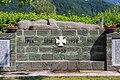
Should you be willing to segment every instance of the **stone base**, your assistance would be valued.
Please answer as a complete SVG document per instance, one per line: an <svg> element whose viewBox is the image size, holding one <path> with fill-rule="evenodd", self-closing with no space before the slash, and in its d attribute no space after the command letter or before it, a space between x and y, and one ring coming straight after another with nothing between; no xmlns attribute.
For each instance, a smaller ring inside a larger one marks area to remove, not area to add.
<svg viewBox="0 0 120 80"><path fill-rule="evenodd" d="M38 61L34 62L36 61L32 62L33 61L29 62L23 61L25 62L21 61L20 63L20 61L16 63L16 70L19 71L24 70L22 71L26 70L24 71L29 70L34 70L32 71L36 70L34 71L39 70L49 70L54 71L54 70L58 71L56 70L61 71L69 71L73 70L71 71L78 70L105 70L104 65L104 61L71 61L65 60L67 61L62 60L58 61L59 60L55 60L51 61L40 61L36 62Z"/></svg>

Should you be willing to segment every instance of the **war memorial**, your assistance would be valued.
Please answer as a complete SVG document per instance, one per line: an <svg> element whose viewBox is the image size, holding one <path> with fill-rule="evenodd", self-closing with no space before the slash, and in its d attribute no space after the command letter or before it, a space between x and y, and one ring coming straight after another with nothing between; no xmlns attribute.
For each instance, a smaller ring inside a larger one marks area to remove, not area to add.
<svg viewBox="0 0 120 80"><path fill-rule="evenodd" d="M119 47L120 41L120 34L115 32L114 31L110 32L101 28L99 25L85 24L78 22L69 22L57 21L53 19L50 19L46 20L30 21L26 20L18 22L18 26L19 28L17 31L13 29L5 31L5 32L0 34L0 54L1 54L0 58L0 63L1 71L40 71L44 70L57 71L68 71L87 70L92 70L111 71L115 71L119 69L120 65L120 57L119 59L120 53Z"/></svg>

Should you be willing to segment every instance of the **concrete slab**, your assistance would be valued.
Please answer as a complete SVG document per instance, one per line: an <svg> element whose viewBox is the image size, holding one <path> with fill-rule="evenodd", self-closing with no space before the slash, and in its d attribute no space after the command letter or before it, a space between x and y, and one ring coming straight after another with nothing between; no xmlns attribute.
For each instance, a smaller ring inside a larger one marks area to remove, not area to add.
<svg viewBox="0 0 120 80"><path fill-rule="evenodd" d="M114 77L120 77L120 73L119 73L115 71L87 71L73 72L69 72L65 71L61 72L57 72L43 71L36 71L32 72L26 71L23 71L19 72L7 72L3 74L1 72L0 77L12 78L16 78L31 77L88 77L86 78L91 77L109 77L107 78Z"/></svg>

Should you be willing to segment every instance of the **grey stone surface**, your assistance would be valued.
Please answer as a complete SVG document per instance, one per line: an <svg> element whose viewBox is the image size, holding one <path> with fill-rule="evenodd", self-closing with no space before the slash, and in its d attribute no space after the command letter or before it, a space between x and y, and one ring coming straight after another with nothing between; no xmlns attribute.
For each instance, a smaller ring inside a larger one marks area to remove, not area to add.
<svg viewBox="0 0 120 80"><path fill-rule="evenodd" d="M118 38L116 39L120 38L120 37L119 33L115 33L107 36L111 36L113 38Z"/></svg>
<svg viewBox="0 0 120 80"><path fill-rule="evenodd" d="M36 36L37 35L36 30L25 30L24 32L24 36Z"/></svg>
<svg viewBox="0 0 120 80"><path fill-rule="evenodd" d="M89 33L92 37L93 36L98 35L99 30L90 30Z"/></svg>
<svg viewBox="0 0 120 80"><path fill-rule="evenodd" d="M65 60L65 58L64 54L60 54L54 53L53 56L53 60Z"/></svg>
<svg viewBox="0 0 120 80"><path fill-rule="evenodd" d="M62 35L62 31L60 30L51 30L51 35L53 36L57 36L57 37Z"/></svg>
<svg viewBox="0 0 120 80"><path fill-rule="evenodd" d="M36 24L34 23L38 24L42 24L47 25L48 23L48 21L47 20L39 19L41 20L33 21L32 20L32 24Z"/></svg>
<svg viewBox="0 0 120 80"><path fill-rule="evenodd" d="M2 33L1 35L0 33L0 38L3 39L11 39L15 38L15 33Z"/></svg>
<svg viewBox="0 0 120 80"><path fill-rule="evenodd" d="M59 26L56 24L56 20L54 19L48 19L48 23L51 27L52 28L59 30Z"/></svg>
<svg viewBox="0 0 120 80"><path fill-rule="evenodd" d="M37 61L42 60L41 56L43 55L39 54L29 54L29 60L32 61Z"/></svg>
<svg viewBox="0 0 120 80"><path fill-rule="evenodd" d="M77 32L76 34L76 30L63 30L62 32L63 36L76 36Z"/></svg>
<svg viewBox="0 0 120 80"><path fill-rule="evenodd" d="M82 29L84 30L78 30L78 35L83 36L88 36L88 30Z"/></svg>
<svg viewBox="0 0 120 80"><path fill-rule="evenodd" d="M31 25L31 21L27 20L23 20L18 22L18 27L19 29L24 30L28 29Z"/></svg>
<svg viewBox="0 0 120 80"><path fill-rule="evenodd" d="M42 60L53 60L53 54L42 54Z"/></svg>
<svg viewBox="0 0 120 80"><path fill-rule="evenodd" d="M18 30L16 34L16 36L22 36L23 35L23 31L22 30Z"/></svg>
<svg viewBox="0 0 120 80"><path fill-rule="evenodd" d="M80 52L78 56L77 56L79 60L90 60L91 58L91 57L90 53L88 53L84 52L84 54L82 51L81 54Z"/></svg>
<svg viewBox="0 0 120 80"><path fill-rule="evenodd" d="M17 49L17 53L25 53L25 48L22 46L18 46ZM15 47L14 48L15 50Z"/></svg>
<svg viewBox="0 0 120 80"><path fill-rule="evenodd" d="M92 63L89 61L82 61L77 63L77 68L80 70L92 70L93 68L92 67Z"/></svg>
<svg viewBox="0 0 120 80"><path fill-rule="evenodd" d="M36 46L32 47L26 47L26 52L30 53L33 52L38 53L38 47Z"/></svg>
<svg viewBox="0 0 120 80"><path fill-rule="evenodd" d="M17 61L27 61L29 59L29 55L27 54L17 54Z"/></svg>
<svg viewBox="0 0 120 80"><path fill-rule="evenodd" d="M10 45L10 52L15 52L15 45L16 44L12 43Z"/></svg>
<svg viewBox="0 0 120 80"><path fill-rule="evenodd" d="M51 62L43 62L42 64L43 70L52 70L52 67L53 63Z"/></svg>
<svg viewBox="0 0 120 80"><path fill-rule="evenodd" d="M42 62L33 62L31 63L32 67L31 65L33 71L34 69L35 71L39 70L43 70L43 66Z"/></svg>
<svg viewBox="0 0 120 80"><path fill-rule="evenodd" d="M64 55L64 59L67 60L79 60L79 56L78 55L74 55L74 51L72 54L72 51L70 55L69 53Z"/></svg>
<svg viewBox="0 0 120 80"><path fill-rule="evenodd" d="M93 30L89 31L88 29L89 27L85 29L79 30L80 28L77 30L73 30L78 27L76 27L73 29L72 25L76 25L76 23L72 24L72 22L67 22L67 25L65 22L66 27L62 23L58 24L63 28L60 29L70 29L68 30L62 30L62 35L67 38L67 44L63 47L58 47L55 42L56 42L55 40L59 35L60 37L61 33L58 32L61 30L33 30L27 31L29 30L18 31L18 33L16 33L16 37L12 35L11 36L13 38L10 38L11 42L11 53L16 56L11 57L11 67L18 70L103 70L104 67L104 69L107 67L105 67L107 63L104 63L105 60L106 61L108 62L109 61L104 59L106 59L106 51L108 55L108 53L111 54L112 52L109 53L108 51L111 51L111 47L110 47L106 49L106 42L104 38L106 38L103 34L101 35L99 30ZM111 42L110 40L113 38L107 38L109 39L109 44L111 44ZM27 37L28 41L29 43L25 43ZM10 37L10 34L8 36L4 35L7 37ZM107 64L110 66L111 66L111 64ZM58 25L57 21L56 20L57 25ZM3 35L0 37L4 37ZM103 62L99 62L99 61L103 61ZM50 27L50 24L46 24L49 25ZM31 42L30 43L29 41L33 41ZM100 64L101 66L98 65Z"/></svg>
<svg viewBox="0 0 120 80"><path fill-rule="evenodd" d="M16 62L16 70L20 70L18 71L25 70L31 70L31 62Z"/></svg>
<svg viewBox="0 0 120 80"><path fill-rule="evenodd" d="M39 52L46 53L48 53L52 52L52 47L39 47Z"/></svg>
<svg viewBox="0 0 120 80"><path fill-rule="evenodd" d="M67 66L68 64L68 70L72 70L70 71L74 70L78 70L77 66L77 62L68 62Z"/></svg>
<svg viewBox="0 0 120 80"><path fill-rule="evenodd" d="M46 36L49 36L50 34L50 30L40 30L38 31L37 32L37 36L44 36L42 37Z"/></svg>
<svg viewBox="0 0 120 80"><path fill-rule="evenodd" d="M68 67L67 62L54 62L52 66L52 70L57 70L61 71L68 70Z"/></svg>
<svg viewBox="0 0 120 80"><path fill-rule="evenodd" d="M92 69L95 70L105 70L105 66L104 63L105 65L104 61L98 61L100 62L96 61L93 61L92 64Z"/></svg>

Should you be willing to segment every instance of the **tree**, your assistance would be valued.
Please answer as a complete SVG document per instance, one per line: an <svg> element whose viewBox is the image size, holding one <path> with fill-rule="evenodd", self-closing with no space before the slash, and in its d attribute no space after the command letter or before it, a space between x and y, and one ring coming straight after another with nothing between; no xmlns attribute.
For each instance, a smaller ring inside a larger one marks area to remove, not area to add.
<svg viewBox="0 0 120 80"><path fill-rule="evenodd" d="M56 7L49 1L51 0L34 0L31 4L31 6L34 12L38 14L40 13L44 13L48 14L55 13L56 15Z"/></svg>
<svg viewBox="0 0 120 80"><path fill-rule="evenodd" d="M19 6L23 6L26 2L32 2L32 0L18 0L19 2ZM4 5L11 2L11 0L0 0L0 5Z"/></svg>

